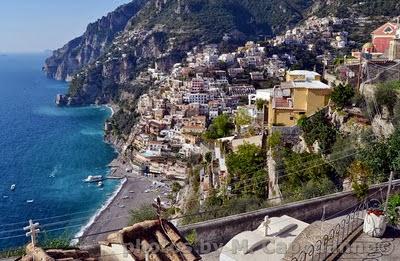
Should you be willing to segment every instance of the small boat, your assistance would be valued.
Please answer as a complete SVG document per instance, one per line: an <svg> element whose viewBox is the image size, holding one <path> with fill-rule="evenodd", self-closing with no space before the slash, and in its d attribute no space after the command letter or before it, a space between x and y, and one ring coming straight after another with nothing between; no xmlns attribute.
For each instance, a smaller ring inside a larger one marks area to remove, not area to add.
<svg viewBox="0 0 400 261"><path fill-rule="evenodd" d="M100 180L97 184L97 187L102 187L103 186L103 182L101 181Z"/></svg>
<svg viewBox="0 0 400 261"><path fill-rule="evenodd" d="M33 203L35 201L32 199L25 201L28 203Z"/></svg>
<svg viewBox="0 0 400 261"><path fill-rule="evenodd" d="M98 175L94 176L90 175L85 179L84 178L84 182L91 183L93 183L98 182L103 180L103 176L102 175Z"/></svg>
<svg viewBox="0 0 400 261"><path fill-rule="evenodd" d="M13 191L15 190L16 186L17 185L13 184L10 186L10 190Z"/></svg>
<svg viewBox="0 0 400 261"><path fill-rule="evenodd" d="M3 198L6 199L9 197L5 195L4 194Z"/></svg>

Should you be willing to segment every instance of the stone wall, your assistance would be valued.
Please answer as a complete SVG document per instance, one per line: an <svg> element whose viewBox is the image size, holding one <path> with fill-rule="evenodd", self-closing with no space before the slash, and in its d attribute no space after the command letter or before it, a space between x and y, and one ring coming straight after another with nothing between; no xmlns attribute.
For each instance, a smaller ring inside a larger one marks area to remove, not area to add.
<svg viewBox="0 0 400 261"><path fill-rule="evenodd" d="M319 220L323 217L324 207L325 205L325 217L326 219L344 215L352 210L359 202L352 192L342 192L316 198L287 204L279 206L231 216L179 227L179 230L185 235L196 230L197 241L201 248L197 250L202 254L209 251L213 251L224 245L233 237L239 233L248 230L254 230L260 225L266 215L271 217L276 216L288 215L295 218L303 221L309 223ZM369 193L369 199L378 199L382 202L385 197L387 187L387 183L383 183L371 187ZM393 188L392 192L400 192L400 180L393 181ZM211 245L212 249L207 248Z"/></svg>

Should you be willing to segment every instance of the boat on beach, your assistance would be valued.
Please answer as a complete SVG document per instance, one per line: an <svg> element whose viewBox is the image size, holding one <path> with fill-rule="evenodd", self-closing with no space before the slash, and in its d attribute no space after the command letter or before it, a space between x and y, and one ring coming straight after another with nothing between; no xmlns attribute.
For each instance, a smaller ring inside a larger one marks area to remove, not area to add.
<svg viewBox="0 0 400 261"><path fill-rule="evenodd" d="M102 181L104 180L102 175L96 175L94 176L90 175L85 179L83 180L84 182L89 183L93 183L97 182L97 183Z"/></svg>

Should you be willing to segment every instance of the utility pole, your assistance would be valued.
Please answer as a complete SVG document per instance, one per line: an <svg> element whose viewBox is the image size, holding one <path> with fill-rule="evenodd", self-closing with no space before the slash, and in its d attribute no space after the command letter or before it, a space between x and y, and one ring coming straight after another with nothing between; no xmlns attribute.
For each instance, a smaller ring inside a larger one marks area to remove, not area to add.
<svg viewBox="0 0 400 261"><path fill-rule="evenodd" d="M384 208L384 212L386 213L389 199L390 194L392 185L393 175L394 177L394 172L392 171L391 170L388 184L386 199L386 200Z"/></svg>
<svg viewBox="0 0 400 261"><path fill-rule="evenodd" d="M33 223L33 221L31 220L29 220L29 226L24 227L23 229L26 231L28 231L26 234L27 237L31 236L31 242L33 247L35 247L37 238L37 234L40 233L40 229L38 229L39 225L39 223Z"/></svg>

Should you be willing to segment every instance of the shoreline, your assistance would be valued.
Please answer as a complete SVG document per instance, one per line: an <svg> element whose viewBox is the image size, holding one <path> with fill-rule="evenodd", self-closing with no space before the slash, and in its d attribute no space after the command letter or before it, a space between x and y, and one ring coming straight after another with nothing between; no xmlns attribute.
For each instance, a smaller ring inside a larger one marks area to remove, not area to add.
<svg viewBox="0 0 400 261"><path fill-rule="evenodd" d="M95 222L98 217L102 215L103 212L107 210L107 209L114 200L116 198L123 188L127 181L127 178L124 178L113 193L102 206L102 207L98 209L95 213L89 220L86 224L81 227L80 231L75 234L74 238L79 238L85 235L86 231L90 229L90 228ZM79 243L79 240L75 239L71 240L71 245L75 245Z"/></svg>
<svg viewBox="0 0 400 261"><path fill-rule="evenodd" d="M110 118L115 114L115 110L112 105L108 104L106 104L105 107L109 109L111 112L111 114L109 118Z"/></svg>
<svg viewBox="0 0 400 261"><path fill-rule="evenodd" d="M111 140L103 140L113 147L117 153L117 157L108 163L109 171L106 176L110 178L118 178L123 180L113 193L89 220L89 221L80 228L79 232L75 234L75 239L71 241L71 244L85 246L97 245L99 241L104 241L111 232L108 231L115 231L128 226L129 220L131 215L131 211L139 208L144 205L149 206L153 203L154 199L161 193L166 193L166 189L159 189L155 187L154 182L158 179L141 176L140 174L127 170L132 168L130 163L123 160L117 145ZM111 104L104 105L111 111L110 119L118 110L118 106Z"/></svg>

